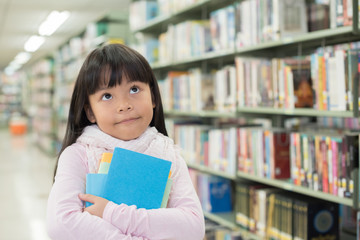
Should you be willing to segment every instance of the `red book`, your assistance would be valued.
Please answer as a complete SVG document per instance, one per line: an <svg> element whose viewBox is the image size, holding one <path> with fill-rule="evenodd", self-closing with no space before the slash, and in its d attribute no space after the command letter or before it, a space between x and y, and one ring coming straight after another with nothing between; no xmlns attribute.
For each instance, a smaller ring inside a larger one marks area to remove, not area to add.
<svg viewBox="0 0 360 240"><path fill-rule="evenodd" d="M289 133L283 132L273 132L273 157L271 163L270 161L271 167L271 174L272 178L277 179L283 179L290 178L290 137Z"/></svg>

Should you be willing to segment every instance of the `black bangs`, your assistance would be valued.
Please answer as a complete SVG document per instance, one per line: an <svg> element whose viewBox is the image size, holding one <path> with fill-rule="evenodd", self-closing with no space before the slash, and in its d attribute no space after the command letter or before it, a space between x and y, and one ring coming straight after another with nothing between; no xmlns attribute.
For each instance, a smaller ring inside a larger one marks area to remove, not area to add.
<svg viewBox="0 0 360 240"><path fill-rule="evenodd" d="M124 77L125 77L127 81L140 81L148 84L152 86L154 80L149 73L152 70L146 60L138 53L126 47L119 48L116 44L112 44L99 49L95 50L90 54L85 62L86 67L85 79L89 95L94 94L101 86L113 87L121 83Z"/></svg>

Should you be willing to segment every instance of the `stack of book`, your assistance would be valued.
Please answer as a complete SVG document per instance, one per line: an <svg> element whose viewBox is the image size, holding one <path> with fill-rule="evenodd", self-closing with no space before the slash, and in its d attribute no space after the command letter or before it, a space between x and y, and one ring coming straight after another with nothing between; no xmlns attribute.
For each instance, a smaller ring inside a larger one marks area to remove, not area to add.
<svg viewBox="0 0 360 240"><path fill-rule="evenodd" d="M154 209L167 206L167 202L171 188L172 180L170 177L171 173L171 162L144 154L116 147L113 153L104 153L99 168L98 173L91 173L87 174L86 183L86 193L102 197L117 204L136 205L137 208ZM92 204L87 202L86 207Z"/></svg>

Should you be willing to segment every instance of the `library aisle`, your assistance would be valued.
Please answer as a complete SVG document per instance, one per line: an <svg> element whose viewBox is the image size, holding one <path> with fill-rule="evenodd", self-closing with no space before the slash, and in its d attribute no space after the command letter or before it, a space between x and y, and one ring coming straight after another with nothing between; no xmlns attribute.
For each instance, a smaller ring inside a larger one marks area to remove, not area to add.
<svg viewBox="0 0 360 240"><path fill-rule="evenodd" d="M31 138L31 134L17 136L13 136L8 129L0 129L0 159L1 163L0 170L0 197L1 201L0 208L0 240L49 240L46 231L45 225L46 207L48 195L52 184L52 175L55 162L55 158L41 152L37 146L35 146Z"/></svg>

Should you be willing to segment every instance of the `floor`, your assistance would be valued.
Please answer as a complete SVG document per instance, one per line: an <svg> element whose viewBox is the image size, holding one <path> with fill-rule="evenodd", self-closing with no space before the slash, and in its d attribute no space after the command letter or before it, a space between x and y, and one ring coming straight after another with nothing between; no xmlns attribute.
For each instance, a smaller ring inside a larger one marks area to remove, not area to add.
<svg viewBox="0 0 360 240"><path fill-rule="evenodd" d="M33 144L33 140L31 134L16 136L12 136L7 129L0 129L0 199L0 240L47 240L49 239L46 233L45 220L47 199L52 183L52 177L55 161L55 157L47 155L41 151Z"/></svg>

